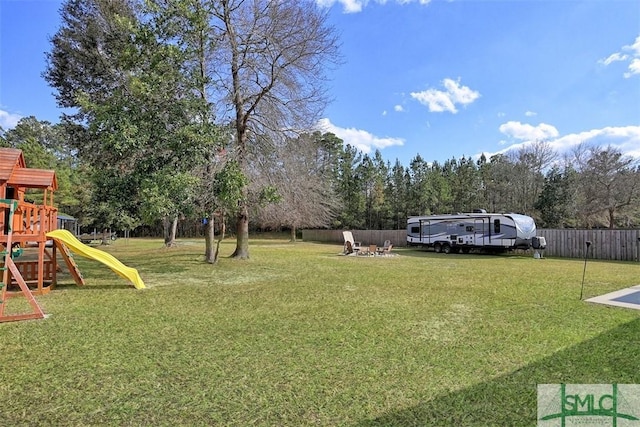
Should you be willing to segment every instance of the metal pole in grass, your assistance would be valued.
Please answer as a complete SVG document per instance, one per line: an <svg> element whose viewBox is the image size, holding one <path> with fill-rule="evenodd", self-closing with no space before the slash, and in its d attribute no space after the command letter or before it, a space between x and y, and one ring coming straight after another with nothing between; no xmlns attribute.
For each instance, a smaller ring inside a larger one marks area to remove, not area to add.
<svg viewBox="0 0 640 427"><path fill-rule="evenodd" d="M591 244L590 240L585 242L586 244L585 259L583 273L582 284L581 289L580 300L582 300L583 296L584 283L586 270L587 260L589 248Z"/></svg>

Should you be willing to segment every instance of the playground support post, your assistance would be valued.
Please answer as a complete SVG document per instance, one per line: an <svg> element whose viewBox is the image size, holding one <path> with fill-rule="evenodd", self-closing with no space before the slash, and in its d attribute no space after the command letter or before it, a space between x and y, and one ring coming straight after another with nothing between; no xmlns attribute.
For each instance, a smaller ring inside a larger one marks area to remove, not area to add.
<svg viewBox="0 0 640 427"><path fill-rule="evenodd" d="M591 242L586 240L585 245L586 243L585 259L583 273L582 283L581 287L580 300L584 299L583 298L583 295L584 283L586 271L588 253Z"/></svg>

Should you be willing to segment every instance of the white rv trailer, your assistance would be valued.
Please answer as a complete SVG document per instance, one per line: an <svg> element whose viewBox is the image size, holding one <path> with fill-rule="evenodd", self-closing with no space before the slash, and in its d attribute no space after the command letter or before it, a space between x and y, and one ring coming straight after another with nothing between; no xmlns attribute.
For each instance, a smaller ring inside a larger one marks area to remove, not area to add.
<svg viewBox="0 0 640 427"><path fill-rule="evenodd" d="M542 243L536 235L536 226L533 218L525 215L509 213L503 214L480 212L468 213L409 217L407 224L407 245L412 246L432 247L437 252L460 252L467 253L474 249L478 249L493 252L500 252L515 249L528 249L533 246L538 246Z"/></svg>

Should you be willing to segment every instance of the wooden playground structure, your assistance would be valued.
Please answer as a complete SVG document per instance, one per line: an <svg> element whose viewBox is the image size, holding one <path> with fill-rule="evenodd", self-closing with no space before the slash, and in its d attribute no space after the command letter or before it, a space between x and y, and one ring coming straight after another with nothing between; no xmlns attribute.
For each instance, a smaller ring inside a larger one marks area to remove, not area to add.
<svg viewBox="0 0 640 427"><path fill-rule="evenodd" d="M27 169L22 151L10 148L0 148L0 259L2 274L0 301L0 322L41 318L45 315L33 296L47 294L56 284L59 267L57 263L57 254L60 253L76 283L80 285L84 285L84 280L68 249L63 243L47 238L46 234L58 228L57 210L53 203L57 182L55 170ZM28 303L26 312L23 304L18 304L21 310L7 310L10 301L17 297L24 297ZM30 199L41 201L38 205Z"/></svg>

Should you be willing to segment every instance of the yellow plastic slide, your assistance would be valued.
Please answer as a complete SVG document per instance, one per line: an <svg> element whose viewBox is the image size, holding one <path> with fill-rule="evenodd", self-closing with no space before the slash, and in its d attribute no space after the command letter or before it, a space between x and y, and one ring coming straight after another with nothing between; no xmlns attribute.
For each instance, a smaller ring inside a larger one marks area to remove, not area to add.
<svg viewBox="0 0 640 427"><path fill-rule="evenodd" d="M143 289L145 286L137 270L125 265L116 258L110 254L101 250L93 248L80 242L74 235L67 230L59 229L47 233L46 236L64 244L75 253L85 257L91 259L101 262L122 277L128 280L138 289Z"/></svg>

